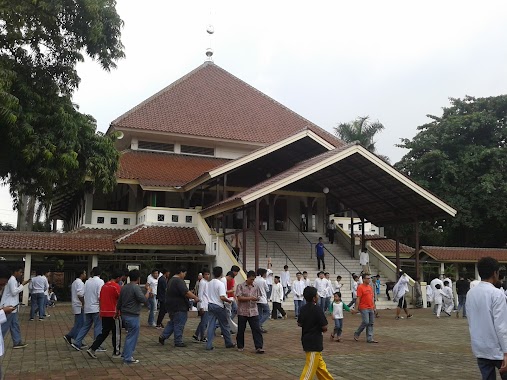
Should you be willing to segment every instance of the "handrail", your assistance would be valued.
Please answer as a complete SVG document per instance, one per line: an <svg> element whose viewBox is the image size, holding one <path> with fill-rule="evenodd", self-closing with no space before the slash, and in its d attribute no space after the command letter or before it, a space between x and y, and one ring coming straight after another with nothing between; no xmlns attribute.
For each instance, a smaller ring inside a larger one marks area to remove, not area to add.
<svg viewBox="0 0 507 380"><path fill-rule="evenodd" d="M295 264L285 252L276 241L266 241L269 247L269 243L274 243L280 250L285 256L286 258L286 266L288 262L289 260L294 267L295 267L298 272L300 272L299 268L295 265Z"/></svg>
<svg viewBox="0 0 507 380"><path fill-rule="evenodd" d="M333 262L334 270L335 274L336 272L336 265L335 267L336 261L350 274L351 278L352 276L352 272L351 272L341 263L339 259L324 246L324 248L328 253L330 255L334 258L335 261ZM313 247L314 243L312 243L304 233L304 232L300 230L300 229L293 220L289 217L289 221L297 228L298 232L302 234L305 239L310 243L311 247L311 257L312 259L313 251Z"/></svg>
<svg viewBox="0 0 507 380"><path fill-rule="evenodd" d="M264 235L259 230L259 234L266 243L266 257L268 257L269 245L270 243L274 243L286 257L286 265L288 265L289 260L291 264L295 267L298 272L300 271L299 269L286 253L280 246L276 241L268 241ZM252 220L248 220L249 222L253 222L254 224L256 223ZM239 231L241 230L236 230Z"/></svg>
<svg viewBox="0 0 507 380"><path fill-rule="evenodd" d="M242 261L239 254L232 245L230 241L226 239L224 239L225 243L230 250L231 252L238 262L238 263L242 264Z"/></svg>

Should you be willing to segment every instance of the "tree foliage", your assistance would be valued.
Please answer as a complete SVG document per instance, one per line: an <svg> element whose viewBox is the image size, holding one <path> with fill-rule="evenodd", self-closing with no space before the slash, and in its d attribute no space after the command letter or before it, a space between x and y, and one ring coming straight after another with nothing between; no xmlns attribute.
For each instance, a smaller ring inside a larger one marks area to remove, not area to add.
<svg viewBox="0 0 507 380"><path fill-rule="evenodd" d="M399 146L411 150L395 166L458 210L456 218L449 218L437 224L442 230L443 243L453 246L502 247L506 245L507 212L507 96L476 98L467 96L463 99L450 99L451 106L443 109L443 115L439 117L429 115L432 121L419 127L417 135L411 140L404 138Z"/></svg>
<svg viewBox="0 0 507 380"><path fill-rule="evenodd" d="M116 61L124 56L123 47L120 41L120 30L123 23L116 12L114 0L0 0L0 138L2 142L0 153L0 177L10 184L11 193L15 196L21 193L34 196L47 203L58 189L80 186L88 176L99 190L110 191L114 185L114 173L117 169L118 155L113 144L113 138L96 132L96 122L91 116L80 113L70 98L80 82L75 65L84 59L84 54L98 61L105 70L114 69Z"/></svg>
<svg viewBox="0 0 507 380"><path fill-rule="evenodd" d="M336 136L347 143L351 143L357 141L362 146L373 153L377 153L374 139L376 135L384 129L384 125L378 121L371 121L368 115L363 117L357 117L354 121L346 123L341 123L334 127ZM378 155L382 160L389 162L388 156Z"/></svg>

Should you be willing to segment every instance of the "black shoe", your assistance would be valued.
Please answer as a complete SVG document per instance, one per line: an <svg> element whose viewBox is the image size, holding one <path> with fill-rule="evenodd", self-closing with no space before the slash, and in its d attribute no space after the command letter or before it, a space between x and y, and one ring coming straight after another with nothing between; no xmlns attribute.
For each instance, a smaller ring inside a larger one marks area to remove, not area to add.
<svg viewBox="0 0 507 380"><path fill-rule="evenodd" d="M184 347L188 346L184 343L178 343L173 346L177 347Z"/></svg>
<svg viewBox="0 0 507 380"><path fill-rule="evenodd" d="M238 345L235 344L231 344L233 345L229 345L225 347L229 349L230 348L234 348Z"/></svg>
<svg viewBox="0 0 507 380"><path fill-rule="evenodd" d="M165 338L163 336L159 336L158 340L161 345L164 345L165 343Z"/></svg>
<svg viewBox="0 0 507 380"><path fill-rule="evenodd" d="M67 343L70 345L72 342L71 343L71 338L70 338L66 335L64 335L63 338L66 342Z"/></svg>
<svg viewBox="0 0 507 380"><path fill-rule="evenodd" d="M195 343L198 343L200 341L198 337L196 336L198 335L193 335L192 337Z"/></svg>

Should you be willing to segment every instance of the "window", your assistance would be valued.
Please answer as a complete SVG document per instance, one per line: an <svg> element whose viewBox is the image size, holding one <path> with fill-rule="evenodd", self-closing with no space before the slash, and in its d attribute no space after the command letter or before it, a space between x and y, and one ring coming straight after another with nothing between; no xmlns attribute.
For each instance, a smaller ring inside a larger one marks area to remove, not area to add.
<svg viewBox="0 0 507 380"><path fill-rule="evenodd" d="M343 225L344 224L340 223L337 225L342 229L343 229Z"/></svg>
<svg viewBox="0 0 507 380"><path fill-rule="evenodd" d="M111 219L110 217L110 224L117 224L117 219L116 217L112 217Z"/></svg>
<svg viewBox="0 0 507 380"><path fill-rule="evenodd" d="M177 223L179 219L178 215L172 215L172 222L173 222Z"/></svg>
<svg viewBox="0 0 507 380"><path fill-rule="evenodd" d="M186 218L186 223L192 223L192 217L191 215L187 215Z"/></svg>
<svg viewBox="0 0 507 380"><path fill-rule="evenodd" d="M213 148L202 147L185 145L181 145L181 153L190 154L201 155L210 156L214 156L215 153Z"/></svg>
<svg viewBox="0 0 507 380"><path fill-rule="evenodd" d="M153 142L145 141L138 141L138 149L141 150L157 151L166 152L174 152L174 144L162 143Z"/></svg>
<svg viewBox="0 0 507 380"><path fill-rule="evenodd" d="M104 217L97 217L97 224L104 224Z"/></svg>
<svg viewBox="0 0 507 380"><path fill-rule="evenodd" d="M130 225L130 218L124 218L123 220L123 224L126 225Z"/></svg>
<svg viewBox="0 0 507 380"><path fill-rule="evenodd" d="M165 219L165 218L164 214L159 214L157 215L157 219L159 222L163 222Z"/></svg>

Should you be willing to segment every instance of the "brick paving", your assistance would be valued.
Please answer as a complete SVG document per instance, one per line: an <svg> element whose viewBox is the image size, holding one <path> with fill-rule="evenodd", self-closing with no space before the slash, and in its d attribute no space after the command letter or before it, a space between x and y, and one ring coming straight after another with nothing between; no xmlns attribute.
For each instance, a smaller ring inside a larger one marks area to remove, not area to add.
<svg viewBox="0 0 507 380"><path fill-rule="evenodd" d="M135 356L141 363L134 365L125 365L119 360L111 358L111 342L107 340L107 353L97 353L98 359L90 359L85 351L77 352L64 342L62 336L70 329L73 319L69 304L60 304L56 307L48 309L51 316L44 321L28 321L28 310L24 307L20 313L21 327L23 338L29 345L26 349L13 350L10 335L5 339L6 349L2 364L6 379L51 379L55 380L149 378L181 380L186 379L298 379L304 364L304 355L300 342L300 331L294 319L270 321L266 324L265 344L266 354L260 355L254 353L251 335L247 329L245 352L241 352L231 349L225 349L223 339L216 336L213 351L205 351L204 345L191 342L191 337L199 320L192 314L187 323L184 337L188 347L174 348L171 337L163 347L156 340L161 331L147 325L147 313L143 311L141 333ZM429 379L444 376L448 379L476 379L480 377L475 360L470 349L467 320L452 318L435 319L430 310L414 310L414 319L395 321L393 310L383 310L375 325L375 339L380 340L379 344L366 344L364 332L359 343L353 340L353 332L360 322L360 315L345 314L343 342L331 342L326 334L324 341L324 357L328 367L335 379ZM92 343L91 332L86 341Z"/></svg>

